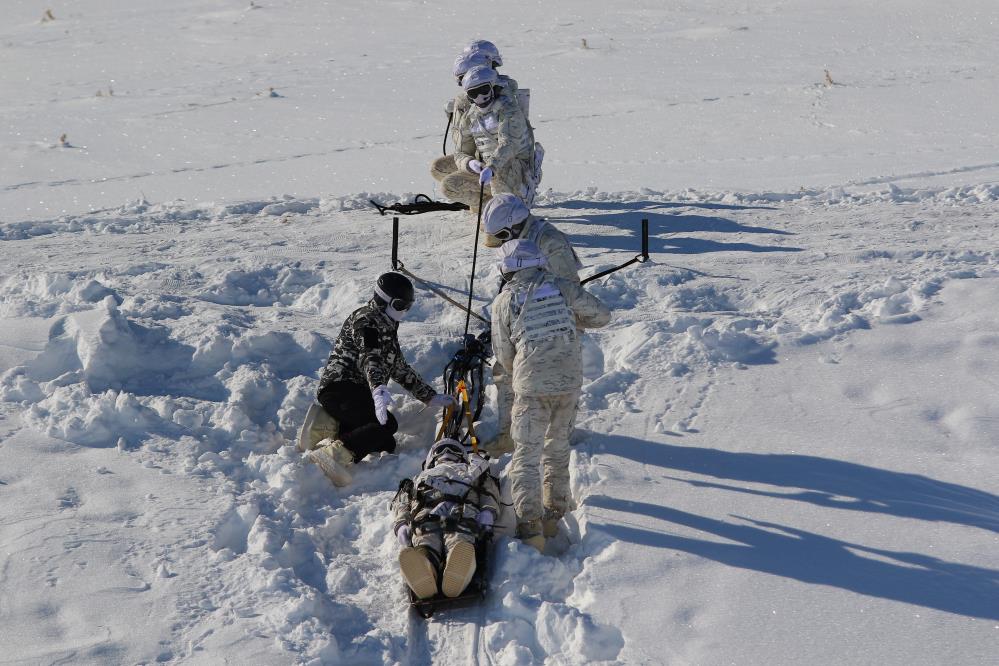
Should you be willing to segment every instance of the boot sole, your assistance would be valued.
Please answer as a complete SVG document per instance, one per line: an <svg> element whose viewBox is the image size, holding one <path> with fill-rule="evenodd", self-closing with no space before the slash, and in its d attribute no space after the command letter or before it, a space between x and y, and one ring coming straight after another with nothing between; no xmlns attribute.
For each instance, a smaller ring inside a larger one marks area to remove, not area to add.
<svg viewBox="0 0 999 666"><path fill-rule="evenodd" d="M403 577L417 598L424 599L431 598L437 594L436 572L422 549L417 547L408 547L399 552L399 562Z"/></svg>
<svg viewBox="0 0 999 666"><path fill-rule="evenodd" d="M476 556L474 544L462 540L453 547L448 555L443 575L442 586L442 592L447 597L457 597L464 591L474 575L476 568Z"/></svg>

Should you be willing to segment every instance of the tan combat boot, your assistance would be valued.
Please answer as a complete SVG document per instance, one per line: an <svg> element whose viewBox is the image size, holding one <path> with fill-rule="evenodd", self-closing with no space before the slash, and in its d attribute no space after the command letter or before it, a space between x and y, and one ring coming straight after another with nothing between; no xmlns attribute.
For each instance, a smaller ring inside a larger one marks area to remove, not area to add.
<svg viewBox="0 0 999 666"><path fill-rule="evenodd" d="M307 461L317 464L334 485L341 487L348 485L352 480L353 453L339 440L324 439L312 450L306 452L304 456Z"/></svg>
<svg viewBox="0 0 999 666"><path fill-rule="evenodd" d="M534 548L539 552L543 552L545 545L545 537L542 532L542 520L532 520L518 523L517 530L517 537L526 544Z"/></svg>
<svg viewBox="0 0 999 666"><path fill-rule="evenodd" d="M558 525L564 513L552 509L546 508L543 515L542 522L542 532L545 538L552 538L558 535Z"/></svg>
<svg viewBox="0 0 999 666"><path fill-rule="evenodd" d="M442 579L442 593L448 597L457 597L465 590L474 575L476 568L476 556L474 544L466 541L459 541L448 553Z"/></svg>
<svg viewBox="0 0 999 666"><path fill-rule="evenodd" d="M402 576L417 598L427 599L437 595L437 574L434 566L430 560L425 548L411 546L402 549L399 554L399 562Z"/></svg>

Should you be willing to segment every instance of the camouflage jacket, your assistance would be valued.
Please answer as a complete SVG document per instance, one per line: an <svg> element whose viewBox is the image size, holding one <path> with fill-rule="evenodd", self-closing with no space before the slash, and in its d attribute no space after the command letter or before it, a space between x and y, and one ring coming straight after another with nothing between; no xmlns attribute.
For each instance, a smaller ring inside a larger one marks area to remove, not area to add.
<svg viewBox="0 0 999 666"><path fill-rule="evenodd" d="M347 381L360 384L366 384L371 388L388 383L389 379L394 379L417 399L426 403L437 393L406 361L399 344L397 333L398 323L392 320L372 301L352 313L344 323L328 359L320 380L319 393L333 381Z"/></svg>
<svg viewBox="0 0 999 666"><path fill-rule="evenodd" d="M548 271L558 277L579 283L578 271L582 265L566 235L560 231L549 221L529 215L524 228L518 238L532 241L537 244L544 254L548 263Z"/></svg>
<svg viewBox="0 0 999 666"><path fill-rule="evenodd" d="M512 386L516 394L528 396L559 395L579 390L582 385L582 357L579 328L600 328L610 321L610 309L576 282L560 278L540 269L525 269L515 273L508 285L496 298L492 307L491 341L497 362L512 375Z"/></svg>
<svg viewBox="0 0 999 666"><path fill-rule="evenodd" d="M458 124L460 147L454 158L459 169L467 171L470 160L477 159L492 167L499 174L514 168L514 163L519 162L518 171L530 170L534 157L534 138L533 131L517 101L504 91L484 110L473 105L461 117Z"/></svg>
<svg viewBox="0 0 999 666"><path fill-rule="evenodd" d="M445 106L445 112L451 118L450 127L450 138L455 150L461 151L461 134L460 129L462 117L473 107L466 93L461 92ZM518 86L516 80L500 74L497 85L503 91L499 94L504 94L517 101Z"/></svg>

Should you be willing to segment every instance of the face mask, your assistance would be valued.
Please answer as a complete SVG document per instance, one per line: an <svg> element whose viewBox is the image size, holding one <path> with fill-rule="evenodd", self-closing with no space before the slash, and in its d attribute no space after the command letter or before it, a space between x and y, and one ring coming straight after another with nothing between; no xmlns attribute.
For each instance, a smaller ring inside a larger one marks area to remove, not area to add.
<svg viewBox="0 0 999 666"><path fill-rule="evenodd" d="M493 99L493 91L492 86L487 84L467 91L468 98L479 108L483 108L489 105Z"/></svg>
<svg viewBox="0 0 999 666"><path fill-rule="evenodd" d="M393 307L393 303L389 303L385 308L385 312L389 318L397 322L401 322L407 315L409 308L401 309L397 309ZM393 302L397 300L399 299L393 299Z"/></svg>

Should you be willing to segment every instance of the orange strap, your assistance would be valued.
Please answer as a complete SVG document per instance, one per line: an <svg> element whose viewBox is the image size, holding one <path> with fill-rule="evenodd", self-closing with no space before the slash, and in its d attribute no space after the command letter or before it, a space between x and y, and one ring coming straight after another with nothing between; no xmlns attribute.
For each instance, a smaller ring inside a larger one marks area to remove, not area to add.
<svg viewBox="0 0 999 666"><path fill-rule="evenodd" d="M467 422L473 453L478 453L478 440L474 430L474 425L472 413L466 385L464 380L460 380L457 387L459 393L461 397Z"/></svg>

